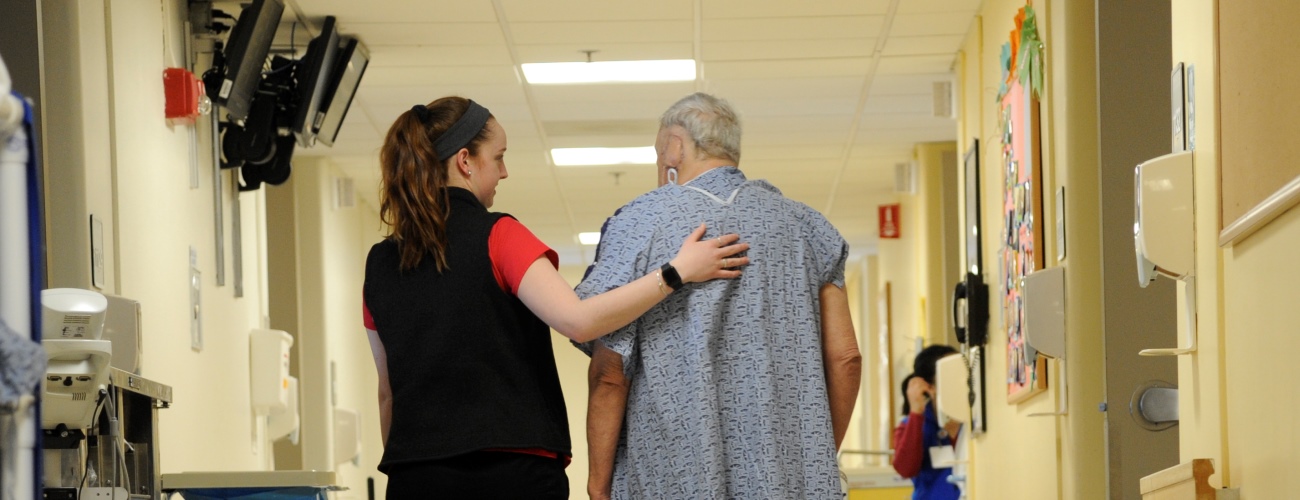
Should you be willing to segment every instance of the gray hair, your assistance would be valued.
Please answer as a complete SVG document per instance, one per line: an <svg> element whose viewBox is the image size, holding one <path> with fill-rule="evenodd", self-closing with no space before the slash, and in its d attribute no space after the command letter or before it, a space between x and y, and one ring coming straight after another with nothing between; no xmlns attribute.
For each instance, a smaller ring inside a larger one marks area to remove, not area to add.
<svg viewBox="0 0 1300 500"><path fill-rule="evenodd" d="M661 129L680 125L695 144L697 149L711 158L729 159L734 162L739 163L742 130L737 114L727 101L705 93L698 92L683 98L671 106L662 116L660 122Z"/></svg>

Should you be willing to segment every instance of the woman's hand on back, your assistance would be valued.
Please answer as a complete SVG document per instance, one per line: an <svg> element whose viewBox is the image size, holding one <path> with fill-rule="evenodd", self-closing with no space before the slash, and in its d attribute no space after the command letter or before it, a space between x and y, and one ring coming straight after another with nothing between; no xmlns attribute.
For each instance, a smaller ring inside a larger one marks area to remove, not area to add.
<svg viewBox="0 0 1300 500"><path fill-rule="evenodd" d="M678 254L671 262L684 283L700 282L718 278L735 278L741 275L740 267L750 263L748 256L736 257L736 254L747 251L750 246L746 243L736 243L741 238L736 234L729 234L706 240L700 240L707 227L701 223L685 240Z"/></svg>

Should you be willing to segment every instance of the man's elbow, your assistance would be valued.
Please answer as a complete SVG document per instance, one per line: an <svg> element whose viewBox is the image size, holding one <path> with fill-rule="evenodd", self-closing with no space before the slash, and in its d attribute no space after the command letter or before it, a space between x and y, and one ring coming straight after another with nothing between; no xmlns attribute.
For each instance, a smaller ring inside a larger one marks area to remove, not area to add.
<svg viewBox="0 0 1300 500"><path fill-rule="evenodd" d="M628 388L628 381L623 371L622 356L606 348L602 347L595 350L589 367L588 378L590 388L593 393L609 391L626 392Z"/></svg>
<svg viewBox="0 0 1300 500"><path fill-rule="evenodd" d="M859 380L861 376L862 364L862 356L856 345L851 348L842 350L834 355L832 360L832 364L837 367L839 372L843 374L845 378L853 380Z"/></svg>

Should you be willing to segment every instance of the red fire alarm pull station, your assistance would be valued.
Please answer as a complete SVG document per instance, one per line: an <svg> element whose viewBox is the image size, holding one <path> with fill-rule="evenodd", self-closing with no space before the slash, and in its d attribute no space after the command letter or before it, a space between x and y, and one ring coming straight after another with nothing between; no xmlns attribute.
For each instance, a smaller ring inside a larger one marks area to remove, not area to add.
<svg viewBox="0 0 1300 500"><path fill-rule="evenodd" d="M194 74L183 68L165 68L163 75L166 102L165 107L165 117L171 124L193 124L199 115L207 113L210 103L204 92L204 85Z"/></svg>
<svg viewBox="0 0 1300 500"><path fill-rule="evenodd" d="M882 239L896 239L900 238L900 204L891 204L878 206L879 228L879 237Z"/></svg>

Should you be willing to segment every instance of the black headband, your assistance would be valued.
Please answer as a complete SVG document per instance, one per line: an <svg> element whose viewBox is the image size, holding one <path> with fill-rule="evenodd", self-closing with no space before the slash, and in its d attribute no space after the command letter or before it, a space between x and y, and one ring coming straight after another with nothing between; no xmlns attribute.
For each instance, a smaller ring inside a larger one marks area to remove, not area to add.
<svg viewBox="0 0 1300 500"><path fill-rule="evenodd" d="M476 137L486 124L491 115L488 109L469 99L469 106L463 115L450 127L434 141L434 148L440 162L444 161L454 155ZM422 122L427 122L429 115L429 109L423 105L414 105L412 110Z"/></svg>

